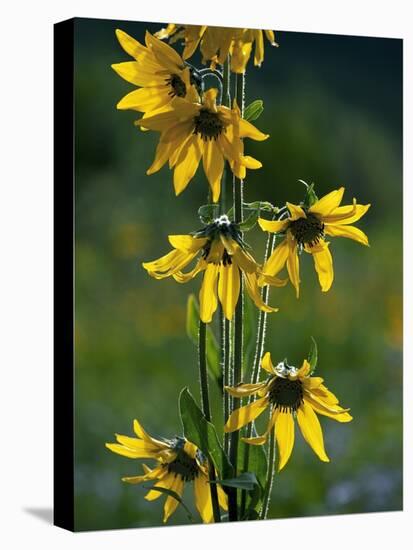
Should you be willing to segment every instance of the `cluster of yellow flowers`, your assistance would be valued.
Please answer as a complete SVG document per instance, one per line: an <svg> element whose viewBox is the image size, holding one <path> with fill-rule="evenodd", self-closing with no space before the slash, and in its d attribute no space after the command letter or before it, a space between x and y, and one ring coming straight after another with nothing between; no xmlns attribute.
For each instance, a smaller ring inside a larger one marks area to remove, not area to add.
<svg viewBox="0 0 413 550"><path fill-rule="evenodd" d="M269 137L244 118L235 98L231 105L223 105L221 65L243 77L254 47L254 65L260 66L264 58L264 34L272 45L276 45L273 31L170 24L154 35L146 31L145 46L121 30L115 31L121 46L134 59L111 66L121 77L137 87L118 102L118 109L131 109L143 113L135 124L143 130L159 132L160 136L153 163L147 170L148 175L155 173L168 162L173 174L173 183L176 195L180 194L193 178L201 161L209 185L212 204L220 200L222 180L226 165L241 186L247 170L260 168L262 163L244 153L244 138L262 141ZM290 281L299 297L300 281L299 259L303 252L311 254L322 292L327 292L333 283L334 272L328 237L346 237L368 246L366 234L352 225L366 213L370 206L356 203L341 206L345 188L341 187L318 199L313 191L301 204L286 203L282 208L271 207L272 219L256 218L262 231L277 235L278 242L262 265L255 260L244 240L242 224L228 212L209 219L202 229L188 235L172 235L168 237L172 250L160 258L142 264L149 275L156 279L173 278L176 282L185 283L202 273L203 279L199 294L200 323L211 323L220 303L223 316L232 323L243 287L253 302L264 314L277 311L263 296L263 288L268 286L283 287ZM261 358L261 368L266 378L260 382L259 375L249 383L225 386L225 390L236 400L249 399L246 405L232 408L224 419L226 433L239 431L269 408L270 414L267 429L262 436L251 433L241 441L251 445L265 445L270 434L274 436L279 453L278 471L286 465L294 446L294 419L296 419L304 438L322 461L329 461L324 447L322 430L316 413L346 423L353 418L340 406L336 397L324 386L322 378L312 376L313 366L305 359L300 369L288 365L285 360L274 367L268 352ZM106 446L111 450L126 457L155 459L157 465L151 469L144 465L144 475L123 478L128 483L156 481L145 498L152 501L167 492L164 510L165 522L180 503L185 482L193 482L196 507L204 522L216 521L220 508L227 511L229 490L219 484L211 483L219 474L207 453L183 437L169 439L153 439L135 419L134 426L136 437L117 436L117 442ZM198 50L207 68L197 69L186 61ZM221 82L220 88L206 88L206 77L212 74ZM166 38L172 43L184 42L182 55L164 41ZM277 277L286 266L287 278Z"/></svg>

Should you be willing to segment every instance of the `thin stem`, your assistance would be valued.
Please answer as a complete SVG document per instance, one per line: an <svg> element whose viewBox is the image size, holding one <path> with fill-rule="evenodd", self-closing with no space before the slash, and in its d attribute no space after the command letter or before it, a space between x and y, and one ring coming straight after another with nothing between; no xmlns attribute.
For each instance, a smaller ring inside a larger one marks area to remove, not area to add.
<svg viewBox="0 0 413 550"><path fill-rule="evenodd" d="M209 397L206 351L206 324L201 321L199 323L199 374L200 378L201 400L203 413L207 421L212 421ZM217 487L215 483L211 483L210 488L213 512L215 522L220 522L221 520L219 507ZM215 481L216 477L214 467L209 459L209 475L210 481Z"/></svg>
<svg viewBox="0 0 413 550"><path fill-rule="evenodd" d="M257 337L251 378L251 383L257 383L259 378L259 368L264 349L268 314L260 309L258 317ZM264 265L275 246L276 237L274 233L269 233L267 239L264 258ZM270 287L267 285L261 289L261 296L263 301L267 306L269 301ZM244 471L248 471L250 451L250 447L247 445L245 450L243 466ZM253 433L254 421L247 426L246 437L248 438L252 437ZM246 505L246 493L243 493L241 503L241 513L244 514ZM252 396L248 399L248 403L251 403L256 398Z"/></svg>
<svg viewBox="0 0 413 550"><path fill-rule="evenodd" d="M267 472L267 477L263 500L263 504L260 515L260 519L266 519L267 517L270 501L273 482L275 465L275 449L276 445L275 432L274 427L271 431L269 445L269 460Z"/></svg>
<svg viewBox="0 0 413 550"><path fill-rule="evenodd" d="M239 298L235 309L234 324L234 352L233 382L234 387L242 381L243 361L243 297L244 283L242 274L240 274L241 281ZM234 176L233 181L234 215L235 221L240 224L243 220L243 180L237 180ZM238 448L239 444L239 432L235 431L231 433L230 446L230 461L232 465L234 478L237 476ZM245 77L243 73L242 75L236 75L236 99L239 100L241 113L242 117L244 106L244 95ZM229 494L229 521L238 521L237 498L237 490L233 488ZM241 403L239 398L233 398L232 403L232 410L239 408Z"/></svg>

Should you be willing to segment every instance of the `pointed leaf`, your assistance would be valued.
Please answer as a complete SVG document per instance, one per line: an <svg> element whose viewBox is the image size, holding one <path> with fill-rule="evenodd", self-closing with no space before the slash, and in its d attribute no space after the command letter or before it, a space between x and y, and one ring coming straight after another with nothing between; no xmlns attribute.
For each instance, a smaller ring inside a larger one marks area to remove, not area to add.
<svg viewBox="0 0 413 550"><path fill-rule="evenodd" d="M311 336L312 343L308 356L308 361L311 367L310 374L313 374L316 368L318 360L318 351L317 344L314 338L312 337Z"/></svg>
<svg viewBox="0 0 413 550"><path fill-rule="evenodd" d="M264 109L262 100L258 99L249 104L245 109L243 118L251 122L258 119L262 113Z"/></svg>

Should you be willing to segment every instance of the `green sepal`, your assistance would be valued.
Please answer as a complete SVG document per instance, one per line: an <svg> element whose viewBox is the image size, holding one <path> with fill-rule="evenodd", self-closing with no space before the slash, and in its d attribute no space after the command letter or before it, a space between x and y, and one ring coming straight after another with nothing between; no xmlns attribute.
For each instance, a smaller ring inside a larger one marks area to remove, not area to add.
<svg viewBox="0 0 413 550"><path fill-rule="evenodd" d="M218 217L219 211L219 204L206 204L201 206L198 210L198 215L202 223L207 224L211 223L214 219Z"/></svg>
<svg viewBox="0 0 413 550"><path fill-rule="evenodd" d="M308 184L303 180L298 180L305 185L306 189L306 194L303 202L303 206L307 208L309 208L318 201L318 198L314 190L314 183Z"/></svg>
<svg viewBox="0 0 413 550"><path fill-rule="evenodd" d="M217 384L222 392L222 373L220 367L220 353L218 343L214 334L209 324L206 326L206 352L208 371L210 376ZM199 325L200 316L199 315L199 308L197 300L194 294L190 294L187 301L186 322L186 329L188 337L196 346L198 345Z"/></svg>
<svg viewBox="0 0 413 550"><path fill-rule="evenodd" d="M183 428L183 432L186 439L196 445L210 460L214 465L219 474L224 471L231 471L231 466L225 453L221 445L214 426L211 422L207 421L203 413L195 401L188 388L184 388L181 392L179 398L179 404L180 416Z"/></svg>
<svg viewBox="0 0 413 550"><path fill-rule="evenodd" d="M263 104L263 100L258 99L250 103L245 109L243 118L248 121L251 122L257 120L261 115L264 109Z"/></svg>
<svg viewBox="0 0 413 550"><path fill-rule="evenodd" d="M265 211L273 213L277 213L278 212L278 208L273 206L270 202L266 201L253 201L255 202L247 203L243 203L243 205L244 209L253 210Z"/></svg>
<svg viewBox="0 0 413 550"><path fill-rule="evenodd" d="M308 356L308 364L309 362L311 368L310 370L310 374L311 376L314 372L316 368L318 360L318 349L317 344L314 338L312 336L311 338L312 342Z"/></svg>

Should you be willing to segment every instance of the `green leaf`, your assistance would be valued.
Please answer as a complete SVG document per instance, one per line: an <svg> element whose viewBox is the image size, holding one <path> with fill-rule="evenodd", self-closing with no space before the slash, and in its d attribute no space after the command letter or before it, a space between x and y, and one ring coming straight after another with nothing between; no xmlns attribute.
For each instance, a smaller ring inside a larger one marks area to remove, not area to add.
<svg viewBox="0 0 413 550"><path fill-rule="evenodd" d="M181 392L179 398L179 404L180 414L184 435L187 439L199 447L200 450L211 460L218 472L228 471L231 467L219 441L214 425L206 420L204 415L187 388L184 388Z"/></svg>
<svg viewBox="0 0 413 550"><path fill-rule="evenodd" d="M219 209L219 205L217 204L206 204L201 206L198 210L198 214L201 221L206 224L211 223L218 215Z"/></svg>
<svg viewBox="0 0 413 550"><path fill-rule="evenodd" d="M312 342L310 350L308 356L308 361L311 367L310 374L313 374L316 368L318 360L318 351L317 344L314 338L312 336L311 338Z"/></svg>
<svg viewBox="0 0 413 550"><path fill-rule="evenodd" d="M147 487L142 486L142 487L155 491L166 494L170 496L179 502L185 510L187 514L188 518L191 522L195 522L195 520L189 509L185 504L183 500L176 492L164 487L159 487L155 486Z"/></svg>
<svg viewBox="0 0 413 550"><path fill-rule="evenodd" d="M250 472L244 472L235 478L225 479L221 480L220 478L215 481L211 481L210 483L217 483L223 486L250 491L253 491L256 486L259 486L258 481L254 473Z"/></svg>
<svg viewBox="0 0 413 550"><path fill-rule="evenodd" d="M254 472L259 483L263 487L265 486L267 475L267 456L263 445L250 445L241 441L239 449L238 462L238 469L242 470L244 466L245 454L249 452L248 470Z"/></svg>
<svg viewBox="0 0 413 550"><path fill-rule="evenodd" d="M258 119L262 113L264 109L262 100L255 100L246 107L244 113L244 119L251 122Z"/></svg>
<svg viewBox="0 0 413 550"><path fill-rule="evenodd" d="M206 334L206 349L208 372L222 391L222 375L220 367L220 352L218 344L210 325L207 325ZM194 344L198 346L199 325L199 308L197 300L194 294L189 294L187 302L186 327L186 331L189 338Z"/></svg>
<svg viewBox="0 0 413 550"><path fill-rule="evenodd" d="M267 211L273 213L277 213L278 209L278 208L274 207L270 202L266 201L253 201L255 202L248 203L244 203L243 205L245 209L250 210L254 210Z"/></svg>
<svg viewBox="0 0 413 550"><path fill-rule="evenodd" d="M247 231L251 230L256 224L259 216L259 209L256 209L242 222L239 225L239 229L244 232Z"/></svg>

